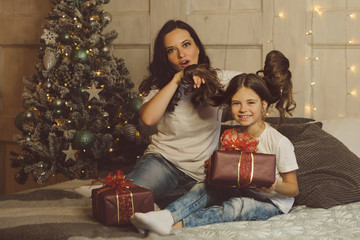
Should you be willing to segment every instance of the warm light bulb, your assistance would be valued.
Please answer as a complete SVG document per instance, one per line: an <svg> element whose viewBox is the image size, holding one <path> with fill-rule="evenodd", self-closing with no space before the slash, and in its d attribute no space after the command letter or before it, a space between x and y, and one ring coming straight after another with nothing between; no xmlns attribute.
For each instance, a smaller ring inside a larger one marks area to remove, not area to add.
<svg viewBox="0 0 360 240"><path fill-rule="evenodd" d="M285 17L284 12L282 11L280 11L278 15L278 17L283 18Z"/></svg>
<svg viewBox="0 0 360 240"><path fill-rule="evenodd" d="M349 40L348 43L351 44L354 42L351 40Z"/></svg>
<svg viewBox="0 0 360 240"><path fill-rule="evenodd" d="M356 70L356 65L352 65L352 66L348 68L351 72L355 72Z"/></svg>
<svg viewBox="0 0 360 240"><path fill-rule="evenodd" d="M315 111L318 109L315 107L312 109Z"/></svg>
<svg viewBox="0 0 360 240"><path fill-rule="evenodd" d="M313 86L317 83L314 81L313 81L309 84L312 86Z"/></svg>
<svg viewBox="0 0 360 240"><path fill-rule="evenodd" d="M355 89L353 89L349 94L353 96L357 96L357 90Z"/></svg>
<svg viewBox="0 0 360 240"><path fill-rule="evenodd" d="M312 30L309 30L309 31L304 34L308 35L312 35Z"/></svg>
<svg viewBox="0 0 360 240"><path fill-rule="evenodd" d="M320 17L322 15L322 11L321 13L320 8L319 6L315 6L313 9Z"/></svg>
<svg viewBox="0 0 360 240"><path fill-rule="evenodd" d="M352 13L348 15L351 19L356 19L356 14L354 13Z"/></svg>

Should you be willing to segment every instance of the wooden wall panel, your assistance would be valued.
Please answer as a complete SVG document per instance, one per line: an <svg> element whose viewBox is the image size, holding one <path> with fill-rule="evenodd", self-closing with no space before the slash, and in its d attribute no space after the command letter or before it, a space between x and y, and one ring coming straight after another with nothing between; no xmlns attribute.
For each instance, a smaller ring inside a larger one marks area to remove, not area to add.
<svg viewBox="0 0 360 240"><path fill-rule="evenodd" d="M10 168L9 150L19 148L13 141L13 135L19 131L15 128L14 120L17 114L22 111L23 77L32 75L35 72L36 52L40 44L40 37L43 33L42 24L46 22L46 18L50 8L50 2L46 0L28 1L30 0L2 0L0 3L0 133L0 194L13 192L33 186L30 182L25 185L19 185L15 183L14 176L16 169Z"/></svg>
<svg viewBox="0 0 360 240"><path fill-rule="evenodd" d="M0 34L0 44L12 45L19 44L35 44L39 43L39 37L42 33L42 29L38 28L34 28L33 26L41 26L45 20L43 18L23 17L18 17L0 16L0 29L7 29L6 33Z"/></svg>
<svg viewBox="0 0 360 240"><path fill-rule="evenodd" d="M203 13L201 14L195 14L187 16L187 21L195 30L199 36L201 40L204 45L220 45L218 44L225 45L228 39L229 19L229 14L217 14ZM212 34L215 33L217 34Z"/></svg>
<svg viewBox="0 0 360 240"><path fill-rule="evenodd" d="M360 57L360 48L358 47L356 48L348 48L346 53L347 59L346 79L347 85L347 115L350 116L360 116L360 66L359 61Z"/></svg>
<svg viewBox="0 0 360 240"><path fill-rule="evenodd" d="M150 61L149 62L150 56L150 46L148 45L146 46L140 46L136 48L131 47L127 48L118 48L114 49L114 55L116 56L120 56L125 60L125 64L130 73L130 76L135 85L134 90L138 91L138 88L142 80L146 77L147 73L147 69Z"/></svg>
<svg viewBox="0 0 360 240"><path fill-rule="evenodd" d="M248 10L257 11L262 11L262 0L234 0L232 1L231 2L231 10L240 11L250 11Z"/></svg>
<svg viewBox="0 0 360 240"><path fill-rule="evenodd" d="M106 31L115 30L119 33L118 38L113 41L114 45L121 44L128 44L132 45L143 44L150 44L150 23L148 15L142 15L132 14L130 15L121 15L113 16L112 22L107 26Z"/></svg>
<svg viewBox="0 0 360 240"><path fill-rule="evenodd" d="M314 13L313 26L314 26L313 31L313 44L339 44L343 45L347 42L346 35L346 15L345 11L337 11L335 12L324 12L320 15Z"/></svg>
<svg viewBox="0 0 360 240"><path fill-rule="evenodd" d="M13 0L9 1L7 0L4 0L0 1L0 13L3 15L10 15L15 16L13 15L33 16L47 16L47 13L50 8L50 1L48 0Z"/></svg>
<svg viewBox="0 0 360 240"><path fill-rule="evenodd" d="M227 44L234 45L232 44L247 45L258 45L263 43L262 31L263 27L262 25L263 17L262 13L255 12L255 13L249 12L251 13L235 13L231 14L230 19L229 36Z"/></svg>
<svg viewBox="0 0 360 240"><path fill-rule="evenodd" d="M320 59L314 63L314 70L313 81L315 82L314 89L314 101L316 110L314 112L315 119L335 118L339 116L346 116L346 100L347 96L346 77L346 66L344 60L344 48L318 48L314 49L314 54Z"/></svg>
<svg viewBox="0 0 360 240"><path fill-rule="evenodd" d="M138 14L142 12L144 14L149 14L150 4L150 0L114 0L112 1L111 1L103 7L104 10L110 12L114 15L118 14L119 13L123 13L127 14L132 13L130 14L136 13Z"/></svg>

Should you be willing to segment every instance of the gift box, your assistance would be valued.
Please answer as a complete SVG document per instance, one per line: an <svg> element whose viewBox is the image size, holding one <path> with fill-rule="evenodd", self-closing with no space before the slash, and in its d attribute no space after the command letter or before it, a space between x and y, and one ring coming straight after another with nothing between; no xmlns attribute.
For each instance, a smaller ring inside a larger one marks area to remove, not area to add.
<svg viewBox="0 0 360 240"><path fill-rule="evenodd" d="M207 178L207 183L212 186L231 187L239 188L263 186L270 187L275 182L275 178L276 156L273 154L265 154L248 152L232 151L217 150L212 155L209 162Z"/></svg>
<svg viewBox="0 0 360 240"><path fill-rule="evenodd" d="M148 189L129 183L121 173L116 174L118 175L109 174L107 178L108 180L103 179L95 181L102 181L108 184L104 183L104 187L92 190L92 203L93 217L100 221L102 223L107 226L130 224L130 217L136 212L144 212L154 211L153 193ZM108 183L111 182L110 178L116 183Z"/></svg>

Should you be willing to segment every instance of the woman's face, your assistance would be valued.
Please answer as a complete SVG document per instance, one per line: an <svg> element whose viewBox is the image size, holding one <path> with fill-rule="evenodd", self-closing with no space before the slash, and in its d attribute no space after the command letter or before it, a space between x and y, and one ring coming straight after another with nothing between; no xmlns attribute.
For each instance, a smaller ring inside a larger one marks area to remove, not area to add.
<svg viewBox="0 0 360 240"><path fill-rule="evenodd" d="M233 118L243 126L250 128L254 128L252 130L254 133L258 127L261 126L263 114L267 107L267 102L261 100L258 94L250 88L245 87L241 87L232 98L231 103L231 109Z"/></svg>
<svg viewBox="0 0 360 240"><path fill-rule="evenodd" d="M190 35L189 32L183 29L178 28L166 34L164 39L164 43L167 54L168 59L174 69L178 71L182 70L188 66L194 64L198 64L199 53L199 49Z"/></svg>

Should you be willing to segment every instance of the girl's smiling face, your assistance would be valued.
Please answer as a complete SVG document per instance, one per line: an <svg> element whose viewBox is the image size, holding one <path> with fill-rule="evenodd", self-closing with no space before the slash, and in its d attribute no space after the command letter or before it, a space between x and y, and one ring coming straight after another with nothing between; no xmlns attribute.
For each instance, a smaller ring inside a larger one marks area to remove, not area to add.
<svg viewBox="0 0 360 240"><path fill-rule="evenodd" d="M175 70L178 71L182 70L188 66L194 64L198 64L199 53L199 49L190 35L189 32L183 29L178 28L166 34L164 39L164 43L168 58L169 61Z"/></svg>
<svg viewBox="0 0 360 240"><path fill-rule="evenodd" d="M252 133L256 133L262 128L263 118L263 114L266 110L267 106L268 105L266 101L262 101L257 93L250 88L242 87L233 95L231 102L231 109L233 118L243 126L247 128L247 132L252 135Z"/></svg>

